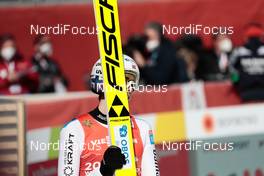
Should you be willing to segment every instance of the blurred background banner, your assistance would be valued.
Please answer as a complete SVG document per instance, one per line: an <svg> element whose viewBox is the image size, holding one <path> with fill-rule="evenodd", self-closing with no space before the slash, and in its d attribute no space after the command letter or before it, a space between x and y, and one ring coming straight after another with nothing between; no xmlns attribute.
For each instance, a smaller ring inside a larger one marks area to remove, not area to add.
<svg viewBox="0 0 264 176"><path fill-rule="evenodd" d="M259 176L263 175L263 144L263 133L260 134L231 137L220 138L207 140L205 141L211 143L216 142L218 143L234 142L234 150L230 153L231 152L215 151L205 151L199 150L196 152L191 152L190 157L192 161L197 161L194 163L192 163L192 175L224 175L243 175L241 176L248 175ZM260 155L256 155L257 152Z"/></svg>

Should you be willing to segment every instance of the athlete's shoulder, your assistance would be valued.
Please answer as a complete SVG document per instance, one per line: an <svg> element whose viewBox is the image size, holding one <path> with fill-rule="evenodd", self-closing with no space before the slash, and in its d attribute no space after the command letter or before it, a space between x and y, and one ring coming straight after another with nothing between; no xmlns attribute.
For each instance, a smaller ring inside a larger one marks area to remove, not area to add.
<svg viewBox="0 0 264 176"><path fill-rule="evenodd" d="M140 118L135 118L135 120L140 131L140 134L142 138L144 146L147 144L153 145L154 143L154 138L152 128L151 126L147 121Z"/></svg>
<svg viewBox="0 0 264 176"><path fill-rule="evenodd" d="M68 146L68 144L73 146L73 145L77 147L72 147L77 150L81 150L84 142L85 137L85 133L82 127L82 126L79 121L75 118L70 121L71 122L66 123L62 129L61 128L60 135L60 144L63 149Z"/></svg>
<svg viewBox="0 0 264 176"><path fill-rule="evenodd" d="M64 125L60 132L60 136L61 140L68 138L70 137L68 136L75 136L73 137L77 139L75 140L82 140L84 135L84 131L80 122L75 118L73 119Z"/></svg>
<svg viewBox="0 0 264 176"><path fill-rule="evenodd" d="M75 128L79 128L83 125L81 125L82 121L86 120L84 119L89 119L90 117L91 116L87 113L88 114L83 114L78 116L74 118L70 121L65 124L62 129L68 129Z"/></svg>
<svg viewBox="0 0 264 176"><path fill-rule="evenodd" d="M78 122L77 118L73 118L73 119L69 121L65 124L64 125L62 129L72 128L73 127L77 125L78 125L79 122Z"/></svg>
<svg viewBox="0 0 264 176"><path fill-rule="evenodd" d="M84 113L86 114L82 114L77 117L77 120L81 121L86 120L91 118L91 115L88 113Z"/></svg>
<svg viewBox="0 0 264 176"><path fill-rule="evenodd" d="M134 117L136 123L140 129L151 130L151 128L150 124L146 121L140 118L136 118Z"/></svg>

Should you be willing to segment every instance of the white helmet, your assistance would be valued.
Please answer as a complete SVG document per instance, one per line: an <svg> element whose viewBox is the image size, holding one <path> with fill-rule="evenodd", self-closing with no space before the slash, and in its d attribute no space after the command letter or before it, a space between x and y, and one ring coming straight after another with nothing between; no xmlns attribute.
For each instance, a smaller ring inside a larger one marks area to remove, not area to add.
<svg viewBox="0 0 264 176"><path fill-rule="evenodd" d="M90 86L92 91L97 94L102 94L103 92L103 77L101 63L101 59L98 59L96 63L94 65L92 69L92 71L90 75ZM123 55L124 61L125 73L133 74L131 75L135 76L136 81L132 83L137 87L139 83L140 74L139 69L137 65L134 60L130 57L126 55Z"/></svg>

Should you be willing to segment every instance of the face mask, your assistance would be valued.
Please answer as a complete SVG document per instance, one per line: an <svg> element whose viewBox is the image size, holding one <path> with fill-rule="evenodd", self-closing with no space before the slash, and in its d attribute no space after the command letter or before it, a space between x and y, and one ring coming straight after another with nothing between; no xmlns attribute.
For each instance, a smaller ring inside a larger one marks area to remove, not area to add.
<svg viewBox="0 0 264 176"><path fill-rule="evenodd" d="M15 55L16 49L13 47L6 47L1 50L1 55L3 58L4 59L7 61L10 61L13 57Z"/></svg>
<svg viewBox="0 0 264 176"><path fill-rule="evenodd" d="M53 51L52 46L50 43L44 43L42 44L41 44L39 49L41 53L48 56L52 55Z"/></svg>
<svg viewBox="0 0 264 176"><path fill-rule="evenodd" d="M220 41L219 44L219 48L221 52L225 52L226 53L231 52L233 46L232 45L232 41L229 39L224 39Z"/></svg>
<svg viewBox="0 0 264 176"><path fill-rule="evenodd" d="M148 51L152 51L157 48L160 44L158 40L151 40L146 43L146 48L147 46Z"/></svg>

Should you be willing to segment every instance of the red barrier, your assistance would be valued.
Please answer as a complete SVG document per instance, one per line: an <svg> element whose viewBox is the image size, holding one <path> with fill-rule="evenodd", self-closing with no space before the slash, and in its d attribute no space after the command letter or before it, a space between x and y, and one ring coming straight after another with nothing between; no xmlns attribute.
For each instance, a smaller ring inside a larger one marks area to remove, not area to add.
<svg viewBox="0 0 264 176"><path fill-rule="evenodd" d="M144 25L151 20L159 21L165 24L175 26L185 26L191 24L202 24L206 26L234 26L234 35L232 36L236 44L241 43L243 39L242 34L242 27L249 22L256 21L263 23L264 19L263 9L264 7L264 1L260 0L243 0L239 1L209 0L191 0L189 1L165 1L144 3L140 2L136 3L120 3L120 15L121 29L123 41L125 41L130 34L137 32L142 32ZM91 4L87 5L64 5L42 6L19 7L17 8L10 7L4 8L0 8L0 34L7 32L13 33L17 38L19 47L28 59L33 51L32 42L34 36L30 34L30 24L38 25L51 26L59 24L67 24L79 26L85 26L94 27L94 16ZM92 65L98 57L97 39L95 35L88 36L62 35L57 36L53 35L52 38L54 42L55 52L55 57L62 65L63 69L70 80L71 85L70 90L83 90L84 86L83 77L84 73L89 72ZM206 39L211 38L208 36L204 36Z"/></svg>
<svg viewBox="0 0 264 176"><path fill-rule="evenodd" d="M58 99L54 99L53 95L50 99L43 102L38 101L37 103L35 102L28 101L26 106L27 118L27 125L29 130L43 127L56 126L62 125L73 118L82 113L86 113L92 109L96 106L98 101L96 96L84 96L86 97L79 96L78 98ZM176 85L170 87L166 93L140 93L138 92L133 95L130 103L130 107L132 114L143 114L150 113L171 111L182 110L182 103L181 90L180 86ZM233 89L231 83L227 82L222 83L205 83L205 96L207 103L207 107L212 107L232 105L236 105L241 103L241 100Z"/></svg>
<svg viewBox="0 0 264 176"><path fill-rule="evenodd" d="M232 85L231 82L227 82L221 83L223 82L220 82L216 83L206 83L205 86L205 96L208 108L209 107L221 106L236 105L241 103L241 98L240 100L239 96Z"/></svg>

